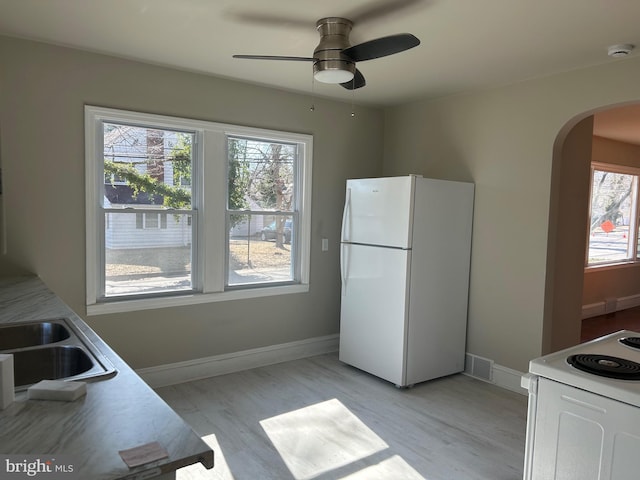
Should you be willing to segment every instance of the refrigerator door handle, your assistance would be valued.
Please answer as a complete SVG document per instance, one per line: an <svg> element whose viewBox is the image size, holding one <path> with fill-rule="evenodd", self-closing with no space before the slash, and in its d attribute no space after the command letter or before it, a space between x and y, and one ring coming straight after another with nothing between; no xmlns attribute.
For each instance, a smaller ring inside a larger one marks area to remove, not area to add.
<svg viewBox="0 0 640 480"><path fill-rule="evenodd" d="M348 262L345 258L346 252L346 246L344 243L346 240L345 236L346 230L346 225L350 208L351 198L351 188L347 188L345 203L342 220L341 239L340 264L341 277L342 283L342 294L346 296L347 277L348 277L346 269L348 268Z"/></svg>
<svg viewBox="0 0 640 480"><path fill-rule="evenodd" d="M345 259L346 245L343 243L341 243L340 260L340 268L342 284L342 296L346 295L347 277L346 266L348 263Z"/></svg>
<svg viewBox="0 0 640 480"><path fill-rule="evenodd" d="M341 242L348 241L345 237L348 211L350 210L351 196L351 188L347 188L345 204L343 211L342 223L341 238Z"/></svg>

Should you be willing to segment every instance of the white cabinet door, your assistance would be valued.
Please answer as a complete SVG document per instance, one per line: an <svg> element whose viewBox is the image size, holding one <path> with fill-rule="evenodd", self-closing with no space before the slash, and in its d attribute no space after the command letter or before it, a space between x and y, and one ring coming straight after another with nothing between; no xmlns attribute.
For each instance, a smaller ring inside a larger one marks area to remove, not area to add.
<svg viewBox="0 0 640 480"><path fill-rule="evenodd" d="M340 349L340 360L400 386L404 386L406 377L406 340L409 267L411 251L359 245L343 244L341 247L343 276L341 314Z"/></svg>
<svg viewBox="0 0 640 480"><path fill-rule="evenodd" d="M343 218L342 241L346 242L407 248L411 248L411 230L413 199L413 187L416 178L410 176L396 177L348 180Z"/></svg>

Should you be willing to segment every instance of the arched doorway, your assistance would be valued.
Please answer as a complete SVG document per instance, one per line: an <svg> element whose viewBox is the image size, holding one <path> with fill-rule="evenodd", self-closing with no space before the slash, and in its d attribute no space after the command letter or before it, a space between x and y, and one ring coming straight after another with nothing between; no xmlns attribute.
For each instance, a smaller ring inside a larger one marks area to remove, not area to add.
<svg viewBox="0 0 640 480"><path fill-rule="evenodd" d="M614 143L631 144L637 151L637 166L640 166L640 104L609 106L580 114L569 121L558 134L554 146L552 173L545 304L545 315L543 327L543 353L549 353L581 342L582 306L598 295L602 296L600 301L604 304L606 295L640 295L640 267L603 270L585 275L584 262L587 245L587 228L589 209L590 164L592 160L602 161L608 158L593 158L595 144L597 156L608 156L594 139L606 134L610 152ZM615 292L605 288L616 275L624 277L615 283L624 287ZM591 299L584 299L585 281ZM637 129L630 127L631 123L638 124ZM601 275L605 270L608 275ZM602 277L594 280L595 276Z"/></svg>

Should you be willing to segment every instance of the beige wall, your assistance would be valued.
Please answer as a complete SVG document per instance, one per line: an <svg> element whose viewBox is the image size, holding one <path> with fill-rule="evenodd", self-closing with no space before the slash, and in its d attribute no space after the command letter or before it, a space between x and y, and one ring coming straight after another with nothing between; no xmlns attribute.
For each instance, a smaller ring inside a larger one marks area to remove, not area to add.
<svg viewBox="0 0 640 480"><path fill-rule="evenodd" d="M556 237L558 196L551 197L552 165L561 161L564 139L578 122L597 109L640 99L640 60L636 58L533 80L493 90L428 101L415 102L386 110L384 174L417 173L433 177L475 181L476 193L467 350L471 353L492 359L502 365L521 371L527 371L528 361L554 345L552 324L566 320L553 317L552 298L562 298L567 291L573 299L577 284L582 282L582 272L573 280L552 283L552 292L547 292L547 274L553 277L566 268L563 257L555 255L555 243L548 249L548 239Z"/></svg>
<svg viewBox="0 0 640 480"><path fill-rule="evenodd" d="M310 97L116 58L8 38L0 37L0 143L3 174L7 254L0 256L0 274L7 275L21 269L36 273L135 368L164 364L338 333L340 282L338 267L338 244L345 180L351 177L380 175L382 164L383 112L358 106L356 118L351 118L351 105L316 98L314 112L309 111ZM85 314L85 240L83 107L87 104L313 134L314 140L310 293L91 317ZM330 251L321 253L320 237L329 238Z"/></svg>
<svg viewBox="0 0 640 480"><path fill-rule="evenodd" d="M417 173L432 177L476 182L476 194L467 351L524 372L530 359L553 347L554 324L566 320L554 317L553 300L573 296L582 277L558 282L559 272L569 272L561 255L556 255L560 196L552 193L552 177L562 168L564 140L578 122L600 108L640 100L640 59L627 59L483 92L398 106L384 111L360 107L356 119L350 118L350 105L317 99L315 113L309 111L309 97L115 58L0 37L0 152L3 169L7 254L0 257L0 273L9 274L9 263L38 274L76 311L84 313L84 190L82 105L90 104L314 134L314 167L312 229L311 292L305 294L86 318L90 325L136 368L243 350L338 332L339 301L338 238L345 179L350 177ZM320 237L330 238L330 252L320 253Z"/></svg>
<svg viewBox="0 0 640 480"><path fill-rule="evenodd" d="M588 305L603 302L609 298L621 298L640 294L640 266L634 266L610 269L590 269L585 271L584 278L583 305ZM592 160L597 162L618 164L627 166L640 167L640 146L628 144L599 137L593 137L593 147Z"/></svg>

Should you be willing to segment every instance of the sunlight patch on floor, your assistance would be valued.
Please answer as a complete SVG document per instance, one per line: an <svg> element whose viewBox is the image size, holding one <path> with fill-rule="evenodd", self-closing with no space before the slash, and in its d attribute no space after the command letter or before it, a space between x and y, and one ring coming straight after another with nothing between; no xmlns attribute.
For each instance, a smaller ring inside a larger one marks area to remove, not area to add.
<svg viewBox="0 0 640 480"><path fill-rule="evenodd" d="M310 480L328 472L335 470L371 456L388 448L387 444L337 399L333 399L260 421L262 427L296 480ZM400 457L392 457L377 464L365 468L344 478L353 479L388 478L389 472L393 472L393 478L424 480Z"/></svg>

